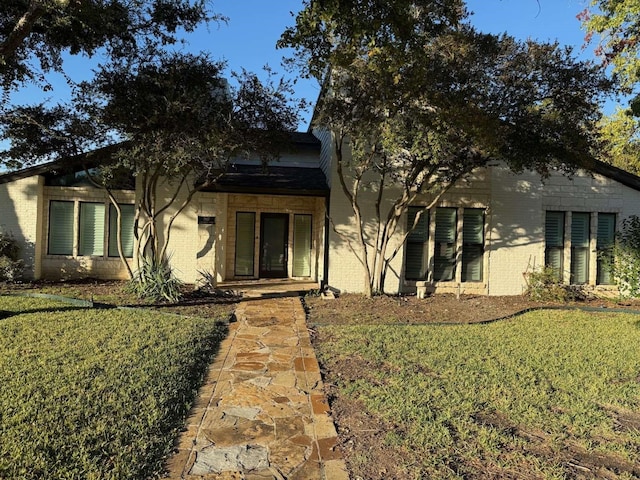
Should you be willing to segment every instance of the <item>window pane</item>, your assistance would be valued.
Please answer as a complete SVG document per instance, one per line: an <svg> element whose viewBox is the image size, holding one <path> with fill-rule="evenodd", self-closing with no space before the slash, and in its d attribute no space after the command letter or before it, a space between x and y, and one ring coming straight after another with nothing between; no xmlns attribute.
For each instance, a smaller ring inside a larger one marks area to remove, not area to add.
<svg viewBox="0 0 640 480"><path fill-rule="evenodd" d="M49 226L48 253L54 255L73 255L74 225L74 202L62 201L50 201Z"/></svg>
<svg viewBox="0 0 640 480"><path fill-rule="evenodd" d="M454 208L437 208L436 213L435 240L434 269L434 280L439 281L447 281L452 280L455 276L455 260L456 250L455 246L456 238L456 224L457 210Z"/></svg>
<svg viewBox="0 0 640 480"><path fill-rule="evenodd" d="M235 275L240 276L253 276L254 272L254 250L255 228L255 212L236 212L236 243L235 266Z"/></svg>
<svg viewBox="0 0 640 480"><path fill-rule="evenodd" d="M484 232L484 210L480 209L465 209L463 216L463 240L462 263L462 281L466 282L473 281L482 281L483 275Z"/></svg>
<svg viewBox="0 0 640 480"><path fill-rule="evenodd" d="M423 211L415 228L407 237L405 248L405 278L411 280L422 280L426 278L427 268L426 263L427 261L426 256L428 237L429 213L422 207L409 207L407 215L407 229L410 229L413 225L418 212Z"/></svg>
<svg viewBox="0 0 640 480"><path fill-rule="evenodd" d="M465 209L463 219L463 244L484 244L484 210L480 209Z"/></svg>
<svg viewBox="0 0 640 480"><path fill-rule="evenodd" d="M311 276L311 225L312 215L294 215L294 243L293 254L294 258L293 271L293 276Z"/></svg>
<svg viewBox="0 0 640 480"><path fill-rule="evenodd" d="M133 257L134 241L134 225L135 207L131 204L120 204L122 218L121 219L121 237L123 253L125 257L129 258ZM109 213L109 241L108 245L110 258L119 256L117 238L117 210L111 203Z"/></svg>
<svg viewBox="0 0 640 480"><path fill-rule="evenodd" d="M564 212L547 211L545 221L545 265L553 269L558 279L561 280L563 276L563 259L564 255L563 251L564 243Z"/></svg>
<svg viewBox="0 0 640 480"><path fill-rule="evenodd" d="M547 247L563 247L564 243L564 212L547 211L546 213L545 230L545 241Z"/></svg>
<svg viewBox="0 0 640 480"><path fill-rule="evenodd" d="M590 213L580 212L572 212L571 233L571 243L572 247L589 247Z"/></svg>
<svg viewBox="0 0 640 480"><path fill-rule="evenodd" d="M611 276L610 267L610 263L612 260L612 251L615 235L615 230L616 216L612 213L598 213L597 236L597 249L598 253L597 260L597 284L606 285L613 284L613 280Z"/></svg>
<svg viewBox="0 0 640 480"><path fill-rule="evenodd" d="M82 256L100 256L104 255L105 204L101 203L80 203L79 249L78 254Z"/></svg>
<svg viewBox="0 0 640 480"><path fill-rule="evenodd" d="M462 282L480 282L483 278L483 245L463 245L462 262Z"/></svg>
<svg viewBox="0 0 640 480"><path fill-rule="evenodd" d="M570 284L584 284L588 282L589 259L590 214L587 212L572 212L571 229L571 275Z"/></svg>

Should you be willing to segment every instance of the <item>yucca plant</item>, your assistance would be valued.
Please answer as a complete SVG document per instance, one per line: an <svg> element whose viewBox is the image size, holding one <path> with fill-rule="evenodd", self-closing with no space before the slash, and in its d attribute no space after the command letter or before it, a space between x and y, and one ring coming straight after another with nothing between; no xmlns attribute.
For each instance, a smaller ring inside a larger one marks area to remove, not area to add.
<svg viewBox="0 0 640 480"><path fill-rule="evenodd" d="M163 302L176 303L181 299L182 295L181 288L183 284L174 274L168 259L159 261L143 258L141 265L127 285L127 292L134 294L139 298L156 302Z"/></svg>

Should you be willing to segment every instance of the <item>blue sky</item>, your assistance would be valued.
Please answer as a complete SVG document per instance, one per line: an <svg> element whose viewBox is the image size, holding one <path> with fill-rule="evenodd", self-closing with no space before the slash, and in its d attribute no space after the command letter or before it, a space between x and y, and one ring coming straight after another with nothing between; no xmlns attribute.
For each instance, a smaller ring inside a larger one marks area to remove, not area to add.
<svg viewBox="0 0 640 480"><path fill-rule="evenodd" d="M283 30L294 22L290 12L298 12L302 0L215 0L213 9L229 17L229 25L211 26L207 35L195 35L191 46L200 45L211 51L215 58L225 57L231 68L237 69L243 66L249 70L257 71L266 63L275 68L280 68L280 60L284 52L275 49L275 44ZM576 15L588 5L588 0L468 0L469 11L475 12L470 20L483 31L495 33L506 32L520 39L557 40L562 44L573 46L575 54L581 58L592 58L593 44L583 50L584 34ZM316 83L311 81L298 81L297 94L312 101L316 99L319 89ZM304 123L299 128L305 130L308 124Z"/></svg>
<svg viewBox="0 0 640 480"><path fill-rule="evenodd" d="M214 59L226 59L230 69L238 70L242 67L257 72L266 64L284 75L289 76L281 66L281 57L287 52L276 50L275 44L284 29L295 21L290 12L296 12L301 8L302 0L213 0L213 10L230 18L228 24L213 24L200 29L188 38L190 51L208 51ZM520 39L558 40L561 44L574 46L576 54L583 58L591 58L594 45L582 50L584 35L576 15L587 6L589 0L468 0L468 7L474 14L470 19L480 30L495 33L506 32ZM317 97L320 87L313 81L299 80L296 86L296 94L313 102ZM72 78L78 79L85 75L90 62L85 59L75 59L69 65ZM30 88L19 96L34 101L42 95ZM63 97L66 91L64 82L60 79L54 93ZM306 130L310 115L309 111L299 129Z"/></svg>

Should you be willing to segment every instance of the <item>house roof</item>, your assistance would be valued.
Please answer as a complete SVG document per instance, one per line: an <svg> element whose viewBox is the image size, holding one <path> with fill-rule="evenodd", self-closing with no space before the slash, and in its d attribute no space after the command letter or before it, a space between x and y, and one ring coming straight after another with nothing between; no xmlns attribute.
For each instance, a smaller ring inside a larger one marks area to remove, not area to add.
<svg viewBox="0 0 640 480"><path fill-rule="evenodd" d="M110 156L111 152L123 144L115 144L92 151L25 168L20 170L0 174L0 184L7 183L29 177L38 175L67 173L84 166L91 167L110 161ZM290 137L292 150L320 150L320 142L311 132L291 132Z"/></svg>
<svg viewBox="0 0 640 480"><path fill-rule="evenodd" d="M212 185L202 191L208 191L236 193L272 194L287 195L320 196L325 197L330 193L326 178L322 170L317 168L251 165L233 165Z"/></svg>

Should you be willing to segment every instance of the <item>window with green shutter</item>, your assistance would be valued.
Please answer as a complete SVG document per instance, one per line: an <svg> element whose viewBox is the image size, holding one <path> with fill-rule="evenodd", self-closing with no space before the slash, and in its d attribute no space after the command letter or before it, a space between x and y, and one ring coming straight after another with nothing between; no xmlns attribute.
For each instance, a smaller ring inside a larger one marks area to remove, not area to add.
<svg viewBox="0 0 640 480"><path fill-rule="evenodd" d="M90 203L80 202L79 237L78 255L83 256L104 256L105 228L105 203Z"/></svg>
<svg viewBox="0 0 640 480"><path fill-rule="evenodd" d="M575 285L588 283L589 263L589 250L590 228L590 212L573 212L571 219L571 256L570 283Z"/></svg>
<svg viewBox="0 0 640 480"><path fill-rule="evenodd" d="M596 283L600 285L609 285L614 283L611 274L610 268L613 257L613 249L615 234L616 215L613 213L598 213L597 220L597 274Z"/></svg>
<svg viewBox="0 0 640 480"><path fill-rule="evenodd" d="M564 212L554 211L547 211L545 221L545 265L550 268L555 272L558 279L562 280L564 249L564 223L565 221Z"/></svg>
<svg viewBox="0 0 640 480"><path fill-rule="evenodd" d="M312 227L312 216L307 214L295 214L294 219L293 258L293 276L300 277L307 277L311 275L311 249Z"/></svg>
<svg viewBox="0 0 640 480"><path fill-rule="evenodd" d="M440 207L436 209L435 230L434 275L434 280L439 281L449 281L455 279L456 241L457 208Z"/></svg>
<svg viewBox="0 0 640 480"><path fill-rule="evenodd" d="M462 261L462 282L479 282L483 280L484 229L484 209L465 209L463 215L463 238Z"/></svg>
<svg viewBox="0 0 640 480"><path fill-rule="evenodd" d="M119 205L121 212L121 236L122 248L124 256L128 258L133 257L134 241L134 225L135 209L133 204L122 204ZM110 204L109 213L109 226L108 255L111 257L119 257L117 235L117 210L113 204Z"/></svg>
<svg viewBox="0 0 640 480"><path fill-rule="evenodd" d="M427 253L429 222L429 212L422 207L409 207L407 214L407 229L411 229L414 225L418 213L422 212L415 227L408 235L405 244L405 278L408 280L422 280L426 279L427 273Z"/></svg>
<svg viewBox="0 0 640 480"><path fill-rule="evenodd" d="M51 201L49 207L49 224L48 247L48 254L53 255L73 255L74 231L74 202L70 201Z"/></svg>

